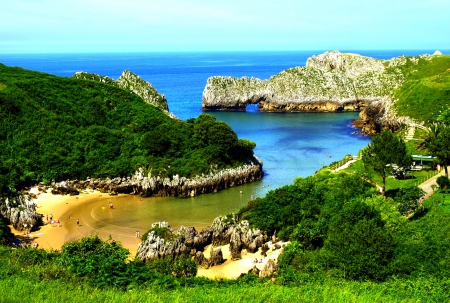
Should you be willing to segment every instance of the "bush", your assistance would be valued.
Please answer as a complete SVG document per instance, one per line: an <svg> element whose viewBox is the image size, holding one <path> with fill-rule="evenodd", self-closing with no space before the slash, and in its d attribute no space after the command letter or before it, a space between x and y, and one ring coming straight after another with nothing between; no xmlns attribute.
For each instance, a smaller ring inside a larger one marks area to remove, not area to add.
<svg viewBox="0 0 450 303"><path fill-rule="evenodd" d="M441 176L437 178L436 182L442 191L443 189L444 193L448 188L450 185L450 179L446 176Z"/></svg>
<svg viewBox="0 0 450 303"><path fill-rule="evenodd" d="M405 216L414 213L418 208L420 204L420 200L425 196L425 192L420 188L416 186L410 186L412 187L402 188L398 191L396 195L395 200L398 204L398 209L401 214Z"/></svg>
<svg viewBox="0 0 450 303"><path fill-rule="evenodd" d="M389 230L385 228L379 212L362 202L355 201L347 204L341 210L332 220L330 228L323 248L321 254L325 263L326 267L336 268L340 271L343 278L359 280L384 280L387 274L386 267L389 263L392 257L395 246L393 238Z"/></svg>
<svg viewBox="0 0 450 303"><path fill-rule="evenodd" d="M147 265L151 271L165 275L172 276L176 278L180 278L195 277L197 274L197 265L192 259L192 258L181 256L174 259L168 258L154 260L148 261Z"/></svg>
<svg viewBox="0 0 450 303"><path fill-rule="evenodd" d="M108 286L119 287L123 287L129 283L128 279L125 274L126 272L126 265L125 261L129 254L129 251L113 240L109 241L103 241L96 235L83 238L73 242L67 243L62 247L60 263L69 269L69 271L79 276L90 278L94 285L103 287Z"/></svg>

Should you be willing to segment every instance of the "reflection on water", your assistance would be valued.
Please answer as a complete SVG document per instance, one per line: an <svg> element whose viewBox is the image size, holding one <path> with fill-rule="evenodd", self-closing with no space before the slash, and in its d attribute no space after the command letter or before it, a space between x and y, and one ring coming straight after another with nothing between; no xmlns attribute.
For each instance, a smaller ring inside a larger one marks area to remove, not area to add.
<svg viewBox="0 0 450 303"><path fill-rule="evenodd" d="M291 183L298 176L304 177L311 175L321 167L341 159L347 154L355 154L369 142L370 138L353 134L355 130L350 125L352 119L357 117L357 113L322 113L318 114L304 113L262 113L254 112L211 112L217 119L226 121L238 134L240 138L246 138L254 141L257 145L255 153L264 163L264 178L260 181L233 188L223 190L217 193L206 194L191 198L158 197L141 199L137 196L127 196L111 199L114 203L115 210L110 212L104 201L92 204L91 214L94 219L91 224L96 228L127 227L131 230L148 230L153 222L166 221L175 229L182 225L187 226L194 226L198 230L211 224L212 220L217 216L236 212L250 201L252 193L255 197L262 197L270 190Z"/></svg>

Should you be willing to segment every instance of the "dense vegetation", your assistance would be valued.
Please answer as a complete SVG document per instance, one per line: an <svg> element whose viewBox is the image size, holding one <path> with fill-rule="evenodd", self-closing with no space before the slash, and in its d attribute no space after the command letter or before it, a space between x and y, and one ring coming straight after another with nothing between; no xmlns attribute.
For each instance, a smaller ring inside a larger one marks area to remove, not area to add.
<svg viewBox="0 0 450 303"><path fill-rule="evenodd" d="M185 122L169 118L160 110L146 103L136 95L112 85L80 79L59 77L43 73L0 65L0 188L3 192L8 187L13 188L19 184L66 178L107 177L128 176L140 167L156 175L171 177L176 174L187 177L208 173L212 170L241 165L253 155L254 143L248 140L239 140L235 132L225 123L205 114Z"/></svg>
<svg viewBox="0 0 450 303"><path fill-rule="evenodd" d="M65 244L61 251L47 251L39 249L12 249L8 247L0 247L0 291L5 302L44 302L55 301L75 302L89 298L95 302L109 300L116 302L177 301L182 300L228 302L239 300L256 301L302 301L415 302L419 301L440 302L449 301L450 273L449 251L450 235L450 196L441 188L410 217L401 216L396 198L378 196L372 186L357 176L345 173L334 174L325 172L310 177L296 179L295 183L270 192L267 197L256 200L241 212L257 226L263 226L265 217L262 207L257 211L257 205L273 205L270 212L283 221L278 224L280 238L291 240L278 262L281 268L278 276L273 282L250 275L236 280L210 280L196 277L196 266L190 259L167 259L143 263L137 260L127 261L128 251L112 240L104 241L92 236ZM293 217L283 215L290 210Z"/></svg>

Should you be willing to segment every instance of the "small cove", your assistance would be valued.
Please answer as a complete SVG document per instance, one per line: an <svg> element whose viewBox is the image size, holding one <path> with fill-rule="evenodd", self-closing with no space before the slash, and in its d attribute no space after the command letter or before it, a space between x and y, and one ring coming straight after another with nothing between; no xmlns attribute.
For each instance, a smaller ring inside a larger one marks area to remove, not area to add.
<svg viewBox="0 0 450 303"><path fill-rule="evenodd" d="M141 202L137 196L127 196L111 197L116 209L110 213L105 199L92 199L89 205L80 210L84 220L93 228L89 233L96 231L107 235L110 232L133 239L135 230L146 231L155 221L168 221L174 229L182 225L194 226L200 229L210 224L215 217L237 211L249 202L253 193L255 197L263 197L268 191L293 182L296 177L305 177L312 174L322 166L341 159L347 154L355 154L370 141L368 137L353 134L356 130L351 127L351 120L358 117L358 113L259 113L253 105L245 112L206 112L231 125L240 138L250 139L257 144L255 153L264 163L264 178L260 181L238 187L223 190L214 194L208 194L186 199L170 197L144 198ZM305 65L307 58L322 51L301 51L295 52L164 53L92 54L24 54L0 56L0 62L12 66L16 66L68 77L80 70L107 76L117 79L126 68L152 84L161 93L167 97L169 108L176 116L185 120L202 114L201 107L202 92L208 77L219 75L240 77L245 76L266 79L290 67ZM382 58L389 58L405 53L401 51L390 51L388 52L371 52L366 55Z"/></svg>
<svg viewBox="0 0 450 303"><path fill-rule="evenodd" d="M118 198L113 197L109 200L114 202L114 211L108 209L108 200L97 201L89 205L89 214L92 218L84 218L90 221L94 228L105 230L117 230L117 226L126 227L129 233L134 237L134 230L147 231L153 223L159 221L168 221L174 229L184 226L193 226L198 230L210 225L213 219L218 216L236 212L250 201L252 193L255 198L264 196L268 191L287 184L291 184L296 177L305 177L311 175L321 167L341 159L347 154L356 155L358 151L368 143L370 138L365 136L354 134L355 130L351 126L352 119L357 117L358 113L322 113L318 114L302 113L281 114L277 113L211 112L217 119L227 121L238 133L239 137L251 139L257 143L255 153L264 163L263 167L265 175L262 180L241 186L225 189L217 193L205 194L192 198L160 197L142 198L130 195Z"/></svg>

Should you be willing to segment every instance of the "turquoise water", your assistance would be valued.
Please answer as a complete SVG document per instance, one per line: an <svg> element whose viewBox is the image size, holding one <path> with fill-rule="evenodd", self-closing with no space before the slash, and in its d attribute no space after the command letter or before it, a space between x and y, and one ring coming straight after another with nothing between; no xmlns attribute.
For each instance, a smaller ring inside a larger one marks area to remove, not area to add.
<svg viewBox="0 0 450 303"><path fill-rule="evenodd" d="M146 198L140 201L138 197L130 196L118 200L112 197L116 210L112 212L107 209L107 203L103 201L91 205L89 216L85 220L93 220L90 224L103 230L112 229L108 233L119 230L118 226L130 228L129 234L134 235L133 230L148 230L151 223L159 221L168 221L173 228L177 228L182 225L187 226L193 226L200 229L210 224L215 217L237 211L248 203L252 198L263 197L268 191L287 184L291 184L296 177L305 177L312 174L323 166L341 159L348 154L354 155L370 141L369 137L354 134L355 130L351 126L352 119L357 117L358 113L261 113L229 112L211 112L217 119L226 121L235 129L239 130L239 136L253 140L258 144L254 152L264 163L264 178L260 181L192 198L175 198L171 197L157 198ZM126 234L126 229L121 232Z"/></svg>
<svg viewBox="0 0 450 303"><path fill-rule="evenodd" d="M255 153L264 163L264 177L261 181L221 191L215 194L207 194L188 199L174 198L147 198L140 201L138 197L130 196L113 198L117 212L104 211L105 201L94 202L85 212L81 219L95 230L112 234L117 231L134 236L133 229L147 230L154 221L167 221L175 228L181 225L193 226L200 228L210 224L215 217L237 211L248 203L252 194L256 197L262 197L270 190L293 182L296 177L305 177L312 174L324 165L341 159L348 154L354 155L370 141L369 137L353 134L356 130L351 127L351 120L358 117L358 113L259 113L252 107L246 112L207 112L231 125L240 138L250 139L257 144ZM63 76L70 76L80 70L118 78L124 69L130 70L153 84L158 91L166 95L170 110L180 118L186 119L200 115L202 92L208 77L215 75L244 76L251 76L265 79L287 68L304 65L308 57L321 52L267 52L265 53L171 53L127 54L69 54L27 55L0 55L0 62L8 65L19 66ZM373 52L374 57L390 58L406 52L401 51Z"/></svg>

